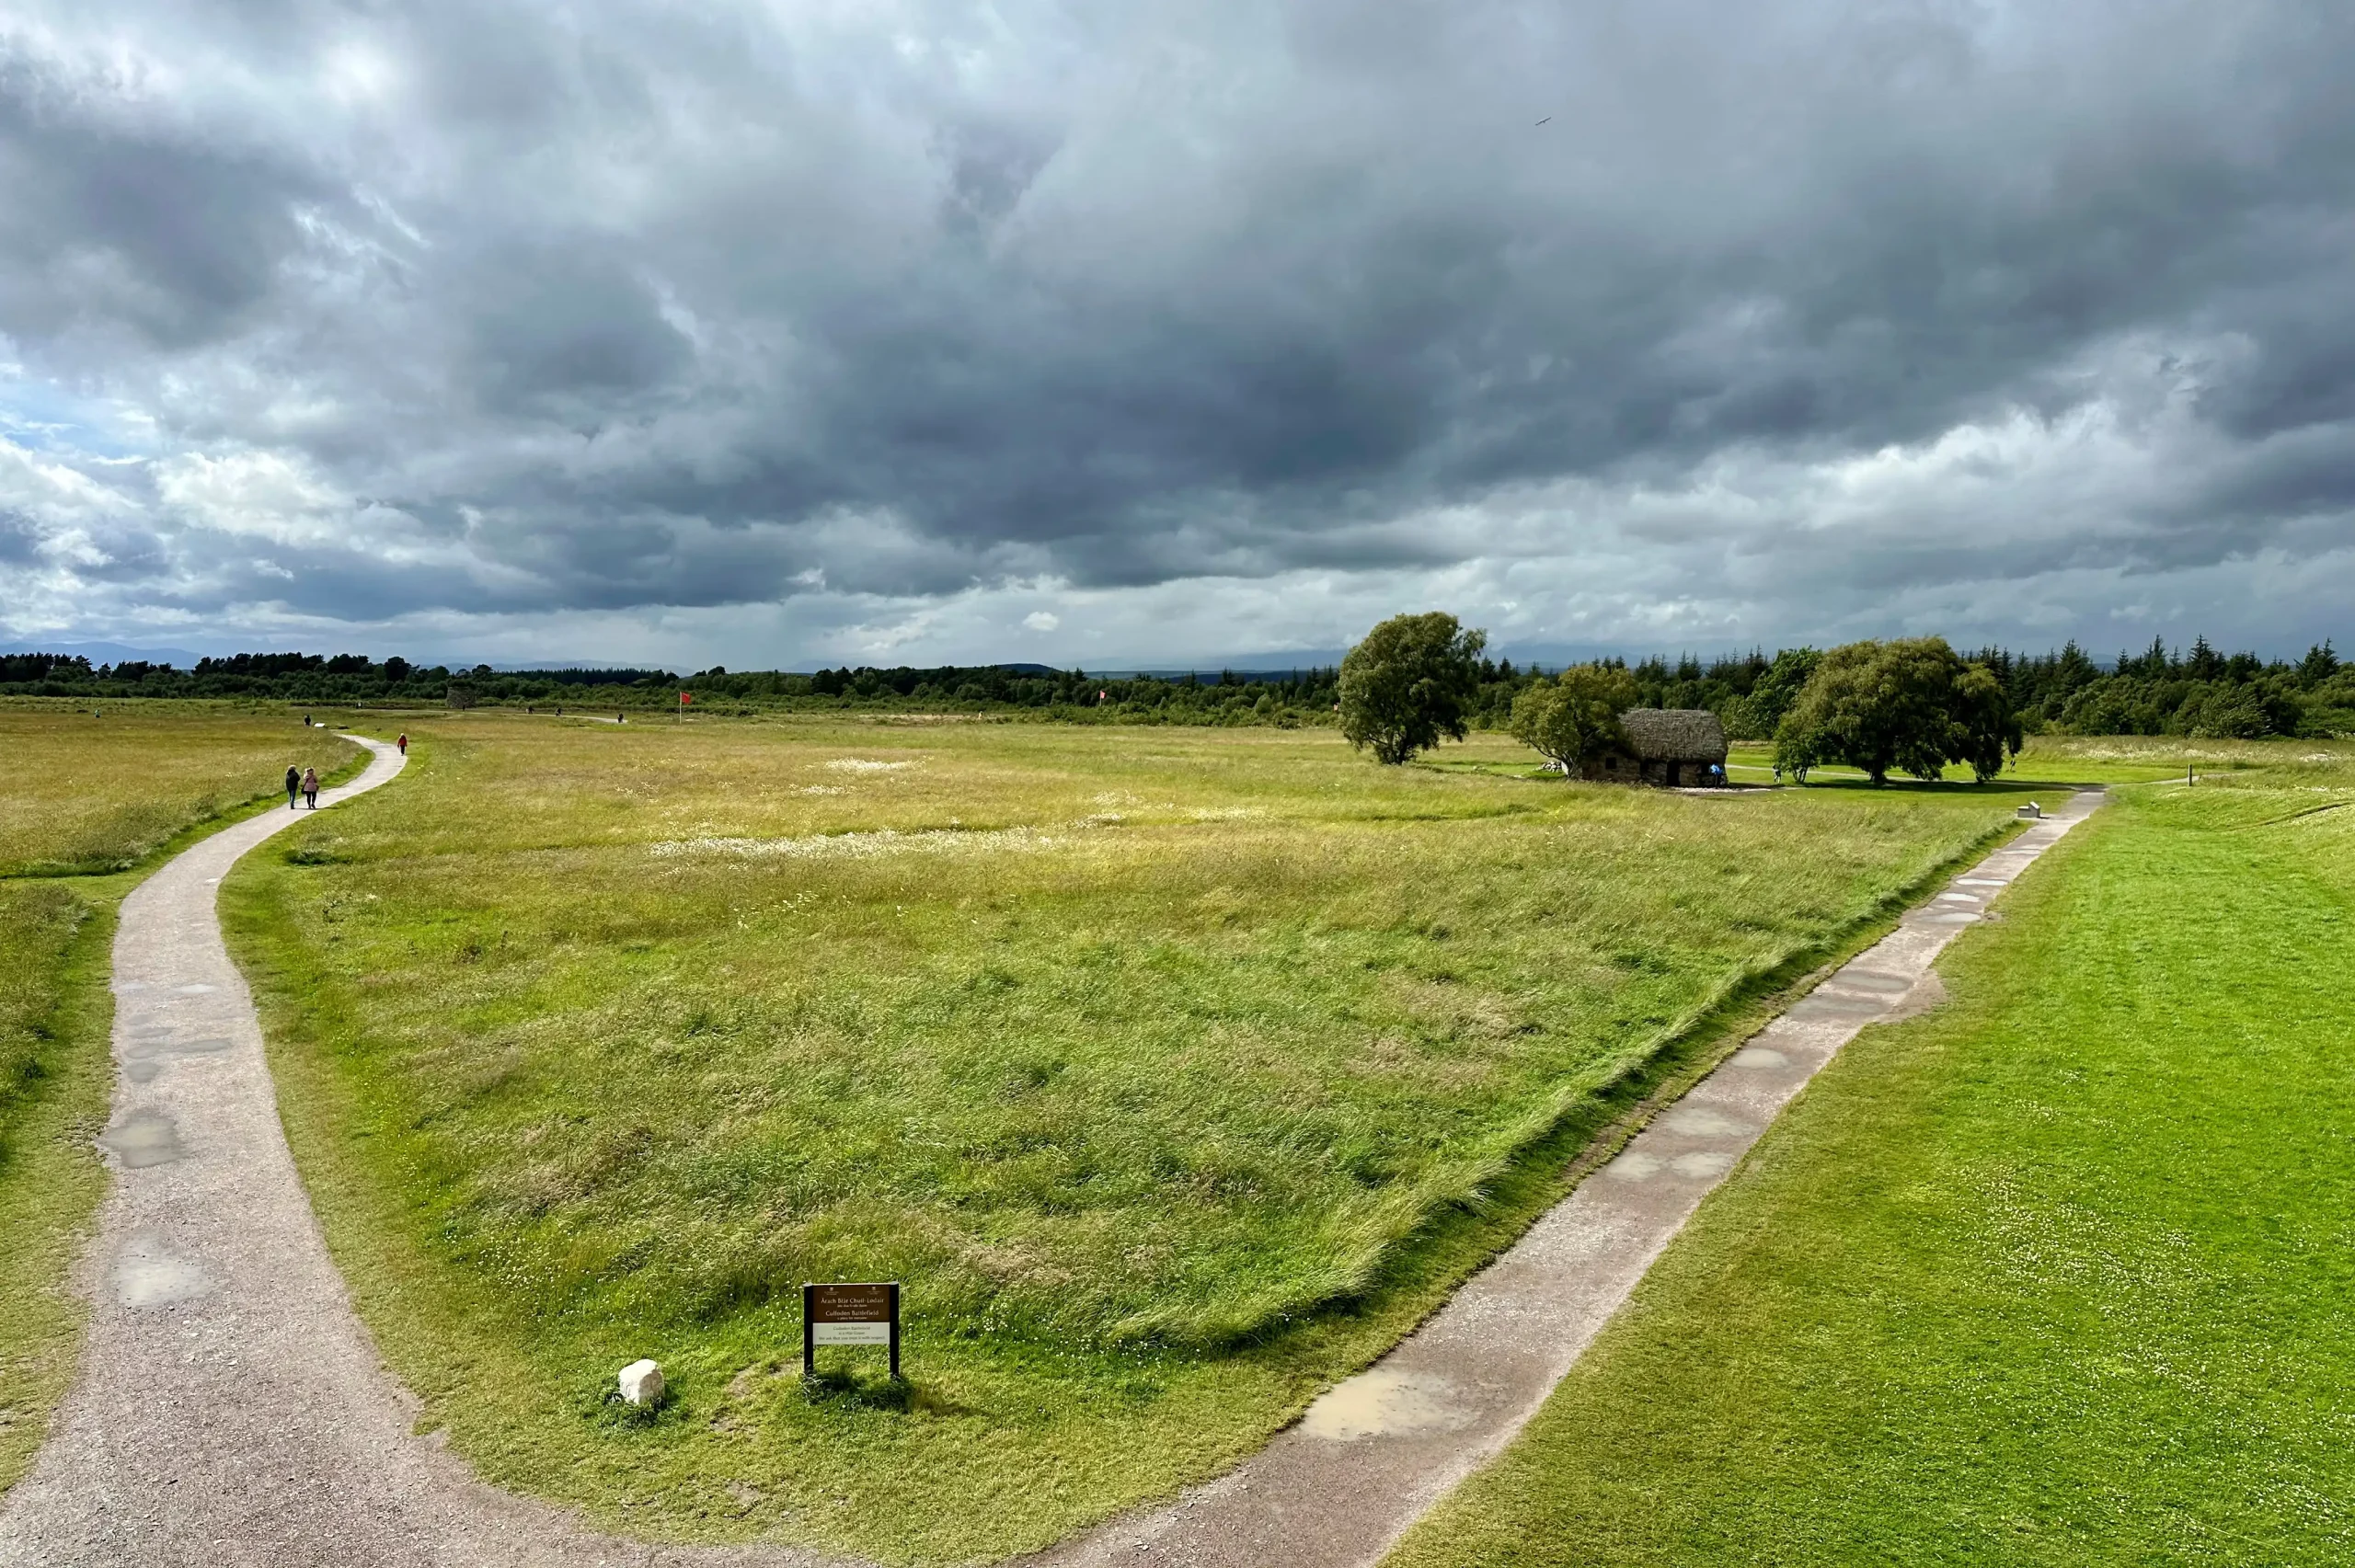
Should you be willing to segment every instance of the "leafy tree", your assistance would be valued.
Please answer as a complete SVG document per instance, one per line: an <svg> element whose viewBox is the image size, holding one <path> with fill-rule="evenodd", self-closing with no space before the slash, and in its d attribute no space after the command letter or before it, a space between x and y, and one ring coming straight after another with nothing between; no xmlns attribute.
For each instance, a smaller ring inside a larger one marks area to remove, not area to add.
<svg viewBox="0 0 2355 1568"><path fill-rule="evenodd" d="M1822 656L1817 649L1804 647L1779 651L1773 661L1758 675L1749 692L1728 703L1719 715L1729 734L1747 738L1774 737L1782 719L1800 694Z"/></svg>
<svg viewBox="0 0 2355 1568"><path fill-rule="evenodd" d="M1478 692L1480 653L1486 644L1486 632L1463 630L1453 614L1432 612L1392 617L1374 626L1342 659L1338 693L1342 732L1354 748L1371 748L1379 762L1396 765L1438 744L1442 736L1462 740L1468 731L1465 715Z"/></svg>
<svg viewBox="0 0 2355 1568"><path fill-rule="evenodd" d="M1861 769L1878 785L1896 768L1925 780L1937 780L1947 761L1970 762L1982 781L2001 768L2005 751L2016 752L2022 731L2002 686L1983 666L1965 664L1941 637L1849 644L1826 654L1777 730L1776 761L1781 767L1798 771L1833 761Z"/></svg>
<svg viewBox="0 0 2355 1568"><path fill-rule="evenodd" d="M1622 668L1588 663L1565 670L1553 681L1539 680L1522 692L1511 706L1511 734L1517 738L1574 774L1614 746L1625 746L1627 740L1619 716L1638 701L1635 680Z"/></svg>
<svg viewBox="0 0 2355 1568"><path fill-rule="evenodd" d="M2180 713L2192 738L2257 739L2276 731L2261 695L2247 685L2214 685L2188 703Z"/></svg>
<svg viewBox="0 0 2355 1568"><path fill-rule="evenodd" d="M1970 762L1978 782L1984 784L1999 773L2007 756L2016 756L2023 744L2023 727L2003 684L1984 664L1975 662L1965 666L1955 679L1952 715L1959 753L1951 760Z"/></svg>

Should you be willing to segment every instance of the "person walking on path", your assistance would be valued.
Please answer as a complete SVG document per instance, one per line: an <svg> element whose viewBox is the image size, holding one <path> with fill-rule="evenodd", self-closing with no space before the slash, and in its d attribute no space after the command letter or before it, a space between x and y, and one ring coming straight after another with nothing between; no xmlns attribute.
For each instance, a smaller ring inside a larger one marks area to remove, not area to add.
<svg viewBox="0 0 2355 1568"><path fill-rule="evenodd" d="M309 809L316 809L319 783L315 768L306 768L302 775L301 784L302 791Z"/></svg>
<svg viewBox="0 0 2355 1568"><path fill-rule="evenodd" d="M408 740L408 735L404 732L397 737L396 746L401 755L405 757Z"/></svg>
<svg viewBox="0 0 2355 1568"><path fill-rule="evenodd" d="M296 767L290 765L285 773L285 786L288 797L290 810L295 809L298 793L301 786L301 773Z"/></svg>

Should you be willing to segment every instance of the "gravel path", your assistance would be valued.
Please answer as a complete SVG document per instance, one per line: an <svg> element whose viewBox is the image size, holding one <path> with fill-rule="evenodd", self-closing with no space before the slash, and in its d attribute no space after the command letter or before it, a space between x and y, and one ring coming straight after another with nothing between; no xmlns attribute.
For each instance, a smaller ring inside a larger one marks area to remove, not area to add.
<svg viewBox="0 0 2355 1568"><path fill-rule="evenodd" d="M0 1565L50 1568L357 1568L361 1565L817 1568L838 1561L783 1548L663 1549L598 1535L551 1506L495 1493L413 1426L414 1402L385 1371L337 1276L283 1140L250 996L224 949L214 910L217 885L238 857L295 819L274 810L209 837L167 864L124 900L115 951L117 1092L106 1144L117 1171L80 1283L94 1302L80 1374L31 1472L0 1503ZM1417 1516L1511 1438L1697 1206L1807 1080L1861 1027L1935 1000L1934 957L2001 887L2100 802L2091 791L1978 864L1765 1030L1652 1124L1376 1367L1338 1387L1240 1470L1168 1504L1116 1520L1033 1561L1060 1566L1134 1562L1261 1568L1371 1564ZM385 743L360 739L376 757L359 780L321 795L324 807L391 780L403 761Z"/></svg>

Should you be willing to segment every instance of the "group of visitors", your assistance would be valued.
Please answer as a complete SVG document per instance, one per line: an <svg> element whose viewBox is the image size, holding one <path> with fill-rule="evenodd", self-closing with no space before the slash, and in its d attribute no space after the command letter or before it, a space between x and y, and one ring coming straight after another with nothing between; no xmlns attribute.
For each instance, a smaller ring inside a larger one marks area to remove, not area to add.
<svg viewBox="0 0 2355 1568"><path fill-rule="evenodd" d="M298 800L312 809L316 809L320 784L316 768L290 766L286 771L284 781L290 810L297 808ZM401 755L405 758L408 746L408 736L404 732L399 735L396 744Z"/></svg>

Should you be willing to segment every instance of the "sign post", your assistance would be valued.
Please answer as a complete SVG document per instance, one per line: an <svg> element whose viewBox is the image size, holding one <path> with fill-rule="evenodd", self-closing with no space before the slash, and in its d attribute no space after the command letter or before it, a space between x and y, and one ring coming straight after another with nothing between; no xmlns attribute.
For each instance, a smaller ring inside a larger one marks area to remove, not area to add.
<svg viewBox="0 0 2355 1568"><path fill-rule="evenodd" d="M804 1376L815 1375L815 1348L821 1345L888 1345L890 1374L894 1380L900 1377L901 1343L900 1283L805 1283L802 1288L804 1328Z"/></svg>

